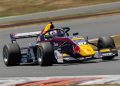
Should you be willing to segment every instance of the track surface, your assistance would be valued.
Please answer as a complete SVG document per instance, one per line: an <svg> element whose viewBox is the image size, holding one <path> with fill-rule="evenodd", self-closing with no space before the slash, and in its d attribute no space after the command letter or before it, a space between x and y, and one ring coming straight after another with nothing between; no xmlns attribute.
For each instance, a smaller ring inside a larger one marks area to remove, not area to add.
<svg viewBox="0 0 120 86"><path fill-rule="evenodd" d="M32 26L15 27L11 30L1 30L0 33L0 41L1 39L0 48L0 77L35 77L40 76L38 77L51 76L71 76L76 75L74 76L83 75L104 75L111 74L109 75L116 74L120 74L120 62L119 57L116 57L115 60L106 62L101 60L102 59L90 61L82 63L64 64L56 64L53 66L47 67L43 67L31 65L17 66L11 67L7 67L3 64L2 55L2 49L3 45L10 42L9 37L9 33L24 32L26 32L39 30L44 26L38 25L34 25ZM91 40L91 38L95 38L101 36L108 36L120 33L120 15L116 15L112 16L106 17L93 18L83 19L71 20L67 21L55 22L56 27L68 26L73 29L71 29L71 33L74 32L79 32L83 34L85 36L89 36ZM28 39L26 40L22 40L20 41L20 45L23 46L30 41L32 40Z"/></svg>

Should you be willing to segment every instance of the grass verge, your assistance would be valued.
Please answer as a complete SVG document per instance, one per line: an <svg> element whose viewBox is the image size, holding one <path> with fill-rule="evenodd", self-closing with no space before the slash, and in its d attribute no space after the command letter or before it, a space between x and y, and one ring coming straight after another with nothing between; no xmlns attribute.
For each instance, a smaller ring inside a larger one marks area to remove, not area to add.
<svg viewBox="0 0 120 86"><path fill-rule="evenodd" d="M120 1L120 0L0 0L0 17L6 16L10 16L19 15L31 13L38 12L47 11L60 9L74 7L85 6L89 5L98 4L112 2Z"/></svg>
<svg viewBox="0 0 120 86"><path fill-rule="evenodd" d="M117 49L120 49L120 35L118 35L112 38L114 39Z"/></svg>

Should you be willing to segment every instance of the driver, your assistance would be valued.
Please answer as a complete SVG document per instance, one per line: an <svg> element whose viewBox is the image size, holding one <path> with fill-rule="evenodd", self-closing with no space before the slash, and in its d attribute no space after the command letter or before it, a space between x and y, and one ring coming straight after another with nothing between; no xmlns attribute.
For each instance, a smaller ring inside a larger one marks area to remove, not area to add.
<svg viewBox="0 0 120 86"><path fill-rule="evenodd" d="M64 36L64 32L62 32L62 31L58 29L55 29L49 33L52 37L63 37Z"/></svg>
<svg viewBox="0 0 120 86"><path fill-rule="evenodd" d="M52 37L55 37L55 36L62 36L63 35L60 30L54 30L55 29L53 23L51 22L49 24L46 25L46 27L41 31L41 34L44 34L45 36L51 35ZM49 33L46 33L46 32L50 31ZM51 30L51 31L50 30Z"/></svg>

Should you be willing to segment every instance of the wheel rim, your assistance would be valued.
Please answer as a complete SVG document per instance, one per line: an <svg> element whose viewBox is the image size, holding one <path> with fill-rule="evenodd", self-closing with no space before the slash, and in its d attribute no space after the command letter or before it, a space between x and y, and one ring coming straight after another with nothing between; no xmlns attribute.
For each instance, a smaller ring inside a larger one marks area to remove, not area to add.
<svg viewBox="0 0 120 86"><path fill-rule="evenodd" d="M38 61L41 65L42 59L42 55L43 57L42 51L39 47L38 49L38 54L37 55Z"/></svg>
<svg viewBox="0 0 120 86"><path fill-rule="evenodd" d="M5 48L4 47L3 54L3 59L6 65L8 62L8 50Z"/></svg>

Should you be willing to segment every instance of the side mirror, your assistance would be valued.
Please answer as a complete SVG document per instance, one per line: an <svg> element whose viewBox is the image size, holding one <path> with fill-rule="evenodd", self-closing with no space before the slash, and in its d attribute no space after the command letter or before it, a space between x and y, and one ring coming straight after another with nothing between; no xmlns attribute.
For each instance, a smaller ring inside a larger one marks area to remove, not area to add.
<svg viewBox="0 0 120 86"><path fill-rule="evenodd" d="M77 32L72 34L74 35L73 36L79 35L79 33Z"/></svg>

